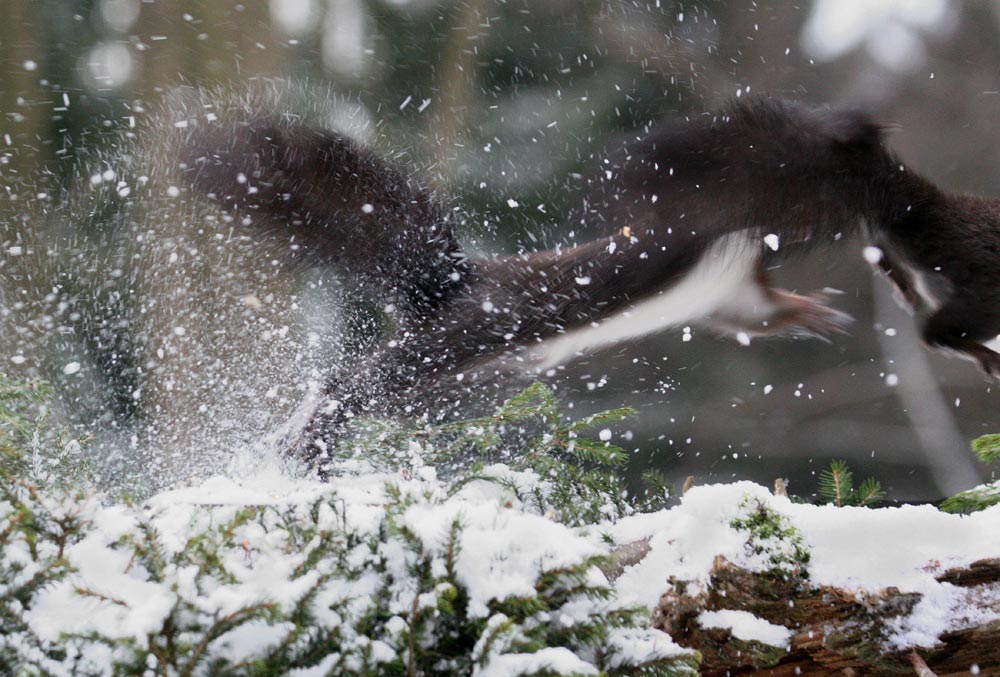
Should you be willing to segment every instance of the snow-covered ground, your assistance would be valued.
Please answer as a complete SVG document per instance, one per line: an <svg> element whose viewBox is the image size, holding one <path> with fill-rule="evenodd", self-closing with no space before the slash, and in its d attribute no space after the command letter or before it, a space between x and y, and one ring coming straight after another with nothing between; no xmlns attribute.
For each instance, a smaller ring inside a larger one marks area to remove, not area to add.
<svg viewBox="0 0 1000 677"><path fill-rule="evenodd" d="M249 606L269 604L288 612L307 601L314 622L325 628L342 627L344 645L365 645L374 662L388 661L402 649L395 641L420 607L441 611L442 588L423 589L412 567L423 551L433 580L453 580L466 592L468 618L485 620L477 674L519 674L545 667L560 672L597 673L596 659L585 651L562 647L522 652L515 637L504 643L488 633L508 620L494 609L497 601L538 596L542 575L584 565L587 586L613 587L615 599L569 596L555 612L546 612L543 622L565 630L609 611L634 606L655 608L671 577L705 586L717 556L754 571L769 563L747 548L747 533L732 526L734 521L760 505L785 518L809 551L808 573L811 583L873 592L891 586L923 596L911 615L901 618L888 642L895 647L932 646L943 631L997 619L968 600L966 590L935 579L942 571L1000 554L1000 506L967 516L945 514L930 506L842 508L795 503L751 482L695 487L674 508L573 529L526 508L502 485L479 479L454 490L428 466L400 475L358 471L325 483L289 478L275 467L264 467L243 480L215 477L196 486L160 493L141 506L49 504L48 511L76 513L92 524L64 553L76 572L37 591L24 615L28 629L0 641L58 674L84 663L99 672L121 658L122 648L105 640L126 640L130 650L147 645L172 613L198 627L199 614L209 621L231 617ZM245 660L288 639L288 620L269 623L259 619L214 635L203 651L232 661ZM608 636L623 662L682 654L683 650L658 629L615 630ZM787 647L789 631L744 612L704 612L699 620L706 627L729 627L736 637ZM599 567L585 565L592 558L637 540L648 540L650 552L611 583ZM351 634L351 621L364 616L381 595L391 615L375 638ZM178 557L207 533L224 545L193 548L209 559L216 556L225 575L205 576L197 560ZM32 574L27 544L7 543L0 568L23 564L22 578ZM485 473L527 487L543 482L537 475L492 465ZM30 635L47 642L65 642L73 660L43 660ZM325 534L337 534L340 570L327 559L309 560ZM15 518L9 503L0 502L0 532ZM336 657L295 675L326 674ZM146 664L153 675L155 657Z"/></svg>

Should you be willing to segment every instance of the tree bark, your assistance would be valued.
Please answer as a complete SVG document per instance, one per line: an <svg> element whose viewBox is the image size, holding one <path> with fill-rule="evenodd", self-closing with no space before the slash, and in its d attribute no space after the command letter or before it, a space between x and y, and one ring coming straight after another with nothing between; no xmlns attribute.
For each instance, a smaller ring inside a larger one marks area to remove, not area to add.
<svg viewBox="0 0 1000 677"><path fill-rule="evenodd" d="M875 594L858 593L827 586L816 586L794 574L782 577L746 571L720 557L716 560L707 591L688 594L689 584L671 579L672 589L663 595L653 617L653 625L669 633L678 644L701 651L703 675L765 675L777 677L835 675L916 675L920 677L980 675L1000 675L1000 621L965 627L943 635L936 647L900 650L885 647L892 623L911 612L922 596L890 587ZM702 628L697 619L701 611L745 610L771 623L789 628L793 632L788 649L736 639L728 629ZM967 589L969 602L984 611L1000 612L1000 558L975 562L967 568L944 571L937 580Z"/></svg>

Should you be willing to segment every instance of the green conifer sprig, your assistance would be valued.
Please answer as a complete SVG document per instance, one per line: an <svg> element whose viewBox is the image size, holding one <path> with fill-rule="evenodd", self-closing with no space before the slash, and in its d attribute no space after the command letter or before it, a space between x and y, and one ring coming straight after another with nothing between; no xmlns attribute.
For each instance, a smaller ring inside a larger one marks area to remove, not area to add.
<svg viewBox="0 0 1000 677"><path fill-rule="evenodd" d="M0 674L18 674L21 664L20 654L27 649L41 656L61 656L65 653L61 647L50 647L32 633L25 619L25 612L31 608L32 600L46 587L65 578L73 570L65 556L67 548L80 541L90 525L87 516L93 502L80 492L61 497L46 496L37 487L14 476L6 468L0 467Z"/></svg>
<svg viewBox="0 0 1000 677"><path fill-rule="evenodd" d="M738 516L729 522L734 530L745 532L747 537L745 548L752 560L757 560L760 570L767 575L782 579L792 576L804 579L808 577L808 564L811 558L811 554L800 533L787 518L759 500L748 498L740 505Z"/></svg>
<svg viewBox="0 0 1000 677"><path fill-rule="evenodd" d="M645 470L641 476L643 488L634 500L635 509L640 512L652 512L664 509L668 506L671 498L671 490L668 480L659 470Z"/></svg>
<svg viewBox="0 0 1000 677"><path fill-rule="evenodd" d="M961 492L943 501L939 507L941 511L952 513L971 513L979 511L1000 503L1000 482L995 482L980 486L969 490Z"/></svg>
<svg viewBox="0 0 1000 677"><path fill-rule="evenodd" d="M419 428L408 428L393 422L378 420L359 421L359 439L347 448L345 459L362 458L380 468L392 471L412 464L415 445L422 462L453 473L452 491L457 491L472 480L494 482L510 490L525 506L538 513L551 515L570 525L617 519L642 507L665 504L670 495L666 482L654 474L643 476L654 483L650 490L631 497L619 472L629 456L623 449L607 440L593 440L588 433L596 428L613 425L635 414L634 410L626 407L599 412L576 420L567 420L560 410L555 393L547 385L536 382L504 403L492 415ZM543 481L526 483L513 476L482 475L481 470L487 463L503 462L516 471L531 473Z"/></svg>
<svg viewBox="0 0 1000 677"><path fill-rule="evenodd" d="M886 495L879 482L873 478L866 478L856 490L854 486L854 477L846 462L842 460L833 460L827 469L820 472L819 479L819 495L822 502L830 503L839 507L852 506L869 507L883 500Z"/></svg>
<svg viewBox="0 0 1000 677"><path fill-rule="evenodd" d="M1000 503L1000 481L995 481L957 494L943 501L940 506L941 511L953 513L969 513L976 512ZM975 439L972 443L972 448L982 462L989 463L1000 461L1000 434L988 434Z"/></svg>
<svg viewBox="0 0 1000 677"><path fill-rule="evenodd" d="M1000 434L987 434L979 437L972 442L972 448L978 456L981 461L985 463L1000 461Z"/></svg>
<svg viewBox="0 0 1000 677"><path fill-rule="evenodd" d="M5 374L0 373L0 439L6 444L14 444L17 440L11 440L11 436L29 437L36 427L35 421L39 416L38 408L50 399L52 393L46 383L39 381L19 381L11 379Z"/></svg>

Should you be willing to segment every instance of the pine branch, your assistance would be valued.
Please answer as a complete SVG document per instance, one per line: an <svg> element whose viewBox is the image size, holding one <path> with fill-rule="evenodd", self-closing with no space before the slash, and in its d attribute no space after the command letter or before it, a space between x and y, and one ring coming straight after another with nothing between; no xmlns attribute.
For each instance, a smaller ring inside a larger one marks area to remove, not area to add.
<svg viewBox="0 0 1000 677"><path fill-rule="evenodd" d="M440 447L453 455L456 444L498 451L508 429L539 430L521 446L504 449L510 468L488 470L479 465L445 483L429 484L410 476L402 483L390 482L358 523L356 510L332 493L305 504L287 506L207 506L192 508L186 528L133 505L117 508L136 517L133 525L106 547L126 555L108 575L137 578L169 598L160 627L138 639L91 632L50 641L34 636L24 618L42 589L58 583L69 606L77 599L133 613L134 599L81 580L63 581L72 564L59 557L93 530L92 516L102 509L95 501L49 486L23 481L0 468L0 633L24 638L12 646L0 642L0 672L23 668L47 675L53 667L65 674L279 674L323 664L333 675L416 674L432 677L471 673L477 664L486 669L507 654L528 654L557 646L592 666L596 656L614 656L617 630L649 634L647 614L620 605L599 570L608 558L584 554L555 566L540 566L524 596L485 600L490 614L484 619L461 578L468 542L459 513L447 525L445 538L424 542L406 517L414 507L433 509L473 482L494 482L526 505L523 509L576 525L614 519L631 511L621 477L611 470L626 460L621 448L583 436L586 429L620 419L627 409L564 422L552 390L537 384L487 417L436 427L373 426L381 444L400 443L401 449L375 451L388 469L411 461L411 442L430 459ZM621 657L606 674L687 674L693 654L650 658ZM257 591L235 610L222 600L244 599L242 587L258 561L268 562L281 602ZM273 641L254 648L241 639L238 655L229 656L226 644L251 622L274 631ZM94 655L109 663L99 670L78 664ZM573 623L563 625L564 606L573 606Z"/></svg>
<svg viewBox="0 0 1000 677"><path fill-rule="evenodd" d="M879 482L873 478L866 478L861 484L857 492L854 497L854 501L858 506L866 507L882 501L886 495Z"/></svg>
<svg viewBox="0 0 1000 677"><path fill-rule="evenodd" d="M822 470L819 477L819 496L822 502L834 504L839 507L850 506L870 507L884 498L885 494L879 482L873 478L866 478L856 491L853 485L853 474L844 460L833 460L827 469Z"/></svg>
<svg viewBox="0 0 1000 677"><path fill-rule="evenodd" d="M979 457L982 462L988 463L1000 461L1000 434L983 435L972 442L972 448Z"/></svg>
<svg viewBox="0 0 1000 677"><path fill-rule="evenodd" d="M845 506L853 490L853 475L844 460L833 460L827 469L821 471L819 479L819 494L822 499L839 507Z"/></svg>
<svg viewBox="0 0 1000 677"><path fill-rule="evenodd" d="M958 493L942 502L940 506L940 510L951 513L970 513L979 511L1000 503L1000 481Z"/></svg>
<svg viewBox="0 0 1000 677"><path fill-rule="evenodd" d="M1000 480L962 492L943 501L939 508L943 511L953 513L969 513L976 512L1000 503ZM983 463L988 463L1000 460L1000 434L983 435L972 442L972 448Z"/></svg>

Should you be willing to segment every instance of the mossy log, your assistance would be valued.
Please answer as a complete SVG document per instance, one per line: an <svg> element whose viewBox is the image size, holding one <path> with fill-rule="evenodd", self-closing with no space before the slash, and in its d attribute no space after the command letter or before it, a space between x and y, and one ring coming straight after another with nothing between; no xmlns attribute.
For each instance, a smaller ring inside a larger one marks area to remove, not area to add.
<svg viewBox="0 0 1000 677"><path fill-rule="evenodd" d="M781 576L749 572L720 557L715 562L708 589L689 594L695 587L672 579L672 589L663 595L653 617L654 625L670 634L679 644L698 650L703 655L702 673L706 675L765 675L777 677L835 675L916 675L920 677L972 675L1000 675L1000 621L965 627L942 636L935 647L901 650L886 647L892 624L912 611L922 596L892 588L864 594L826 586L816 586L796 574ZM774 624L784 626L793 632L788 649L735 638L729 629L703 628L697 619L702 611L743 610ZM937 579L967 589L969 601L986 611L1000 611L1000 559L978 561L967 568L943 571Z"/></svg>

